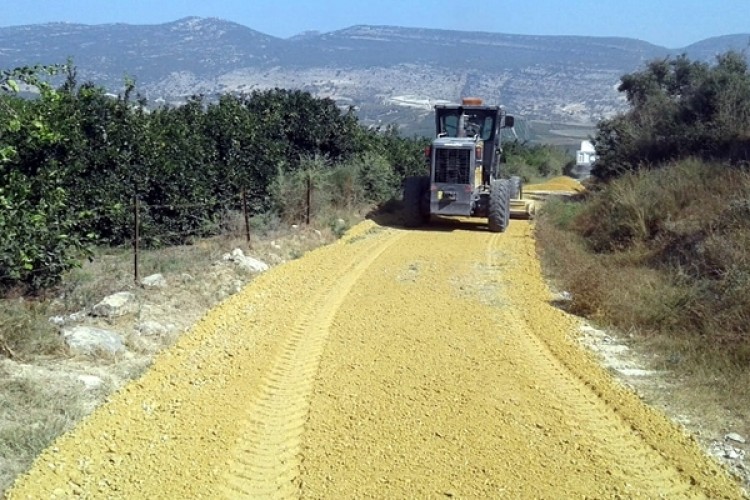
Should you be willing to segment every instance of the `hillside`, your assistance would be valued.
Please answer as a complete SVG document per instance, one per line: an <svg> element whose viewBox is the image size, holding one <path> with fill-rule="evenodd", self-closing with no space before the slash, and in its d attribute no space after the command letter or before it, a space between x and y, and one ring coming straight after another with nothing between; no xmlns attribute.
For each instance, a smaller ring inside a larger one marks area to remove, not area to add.
<svg viewBox="0 0 750 500"><path fill-rule="evenodd" d="M187 18L160 25L107 24L93 26L61 23L0 28L0 67L7 68L39 63L50 64L73 58L81 77L118 91L126 74L135 78L142 93L152 101L161 98L174 103L194 93L242 92L277 87L306 89L317 96L333 97L342 105L356 105L366 124L407 123L417 130L436 100L454 101L464 94L481 95L490 103L501 103L518 116L546 122L590 124L621 109L623 103L616 90L620 76L655 58L686 53L693 58L708 59L731 48L743 49L750 35L727 36L701 41L683 49L671 50L634 39L572 36L535 36L362 25L328 33L308 32L286 39L276 38L235 23L213 18Z"/></svg>

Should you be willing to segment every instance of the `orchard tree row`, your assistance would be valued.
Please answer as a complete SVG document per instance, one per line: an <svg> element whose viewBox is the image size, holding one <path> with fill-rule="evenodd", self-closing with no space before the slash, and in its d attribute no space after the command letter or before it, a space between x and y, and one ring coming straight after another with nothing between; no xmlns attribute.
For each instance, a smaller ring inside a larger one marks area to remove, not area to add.
<svg viewBox="0 0 750 500"><path fill-rule="evenodd" d="M22 285L36 290L56 283L64 272L77 264L92 244L122 245L133 238L132 206L138 198L147 244L180 244L190 237L218 234L228 212L239 208L243 192L255 213L289 207L288 190L279 189L279 181L306 175L304 170L312 166L333 171L348 165L348 184L359 201L381 202L394 194L405 175L423 169L422 141L400 137L395 130L371 131L361 127L353 110L341 110L332 100L316 98L305 92L275 89L240 96L225 94L212 103L197 95L181 106L148 109L129 80L120 96L113 97L92 83L78 84L74 66L22 68L0 73L0 288ZM44 80L54 74L62 84L55 89ZM18 96L25 89L33 89L38 97L29 99Z"/></svg>

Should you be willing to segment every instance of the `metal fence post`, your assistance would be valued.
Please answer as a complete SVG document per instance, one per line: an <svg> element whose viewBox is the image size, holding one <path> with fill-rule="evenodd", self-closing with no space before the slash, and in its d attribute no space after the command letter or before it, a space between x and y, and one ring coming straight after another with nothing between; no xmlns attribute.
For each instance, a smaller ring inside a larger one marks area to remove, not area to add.
<svg viewBox="0 0 750 500"><path fill-rule="evenodd" d="M133 210L134 228L133 248L134 254L134 281L137 285L139 281L139 235L140 231L139 208L139 201L137 193L134 196Z"/></svg>
<svg viewBox="0 0 750 500"><path fill-rule="evenodd" d="M250 245L250 227L248 210L247 203L247 195L246 190L244 187L242 190L242 201L245 230L246 241L249 247Z"/></svg>

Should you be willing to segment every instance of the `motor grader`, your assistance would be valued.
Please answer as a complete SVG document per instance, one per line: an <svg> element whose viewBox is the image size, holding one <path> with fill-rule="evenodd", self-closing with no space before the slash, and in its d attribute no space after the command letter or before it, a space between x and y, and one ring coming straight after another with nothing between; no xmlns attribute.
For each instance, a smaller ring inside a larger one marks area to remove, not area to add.
<svg viewBox="0 0 750 500"><path fill-rule="evenodd" d="M493 232L503 232L507 229L511 215L528 216L528 208L522 198L522 186L520 177L505 179L501 177L501 130L514 126L514 116L508 115L502 107L484 105L480 98L464 98L460 105L435 105L436 136L426 153L429 164L429 175L410 177L404 181L404 205L406 224L413 227L427 223L432 216L458 216L487 217L489 230Z"/></svg>

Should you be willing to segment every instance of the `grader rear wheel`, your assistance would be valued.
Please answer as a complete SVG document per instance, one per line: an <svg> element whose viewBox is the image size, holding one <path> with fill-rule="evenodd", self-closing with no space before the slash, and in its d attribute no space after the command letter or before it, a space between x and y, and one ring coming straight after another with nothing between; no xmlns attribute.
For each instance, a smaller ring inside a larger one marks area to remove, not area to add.
<svg viewBox="0 0 750 500"><path fill-rule="evenodd" d="M490 232L504 232L508 227L510 216L510 201L511 185L509 180L494 180L490 186L488 224Z"/></svg>

